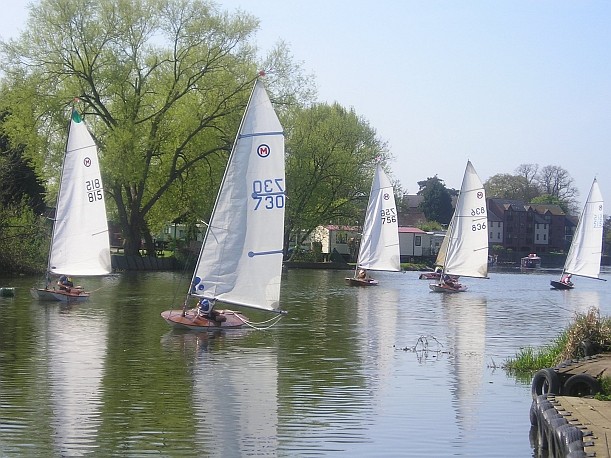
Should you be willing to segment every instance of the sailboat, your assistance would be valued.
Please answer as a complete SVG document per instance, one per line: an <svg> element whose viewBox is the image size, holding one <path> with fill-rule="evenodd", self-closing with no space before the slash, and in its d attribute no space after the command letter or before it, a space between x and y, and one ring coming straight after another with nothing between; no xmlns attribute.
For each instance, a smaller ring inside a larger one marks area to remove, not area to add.
<svg viewBox="0 0 611 458"><path fill-rule="evenodd" d="M463 292L468 288L458 282L451 276L459 276L481 278L487 278L488 264L488 240L487 207L484 187L472 164L468 160L454 214L449 228L447 249L441 277L438 282L429 284L430 289L435 292Z"/></svg>
<svg viewBox="0 0 611 458"><path fill-rule="evenodd" d="M432 272L424 272L420 274L419 279L424 279L428 280L437 279L441 278L441 273L443 269L447 252L447 248L450 234L452 230L452 226L454 218L452 218L449 225L437 255L435 263L435 270Z"/></svg>
<svg viewBox="0 0 611 458"><path fill-rule="evenodd" d="M365 219L354 276L345 279L348 285L355 286L370 286L377 285L378 281L369 277L367 270L390 271L400 271L400 251L398 231L398 222L393 187L388 177L380 164L378 164L373 179Z"/></svg>
<svg viewBox="0 0 611 458"><path fill-rule="evenodd" d="M98 276L110 274L111 270L110 244L103 188L96 145L77 110L73 108L71 118L66 149L64 157L49 254L45 288L31 288L31 293L34 298L45 301L78 302L88 300L90 293L78 286L65 289L51 285L51 274L61 275L63 277L74 276Z"/></svg>
<svg viewBox="0 0 611 458"><path fill-rule="evenodd" d="M597 180L594 179L587 199L579 219L565 263L560 280L550 282L552 289L572 289L574 285L571 280L572 275L602 280L599 276L602 252L602 245L604 218L603 213L603 200Z"/></svg>
<svg viewBox="0 0 611 458"><path fill-rule="evenodd" d="M279 302L282 270L285 203L285 170L284 133L262 81L256 80L230 156L199 255L190 286L182 309L165 311L160 314L172 327L199 330L238 328L254 325L240 312L229 310L215 310L214 305L217 300L222 303L277 313L271 321L280 318L285 312L280 310ZM189 303L192 296L199 301L196 307L189 309Z"/></svg>

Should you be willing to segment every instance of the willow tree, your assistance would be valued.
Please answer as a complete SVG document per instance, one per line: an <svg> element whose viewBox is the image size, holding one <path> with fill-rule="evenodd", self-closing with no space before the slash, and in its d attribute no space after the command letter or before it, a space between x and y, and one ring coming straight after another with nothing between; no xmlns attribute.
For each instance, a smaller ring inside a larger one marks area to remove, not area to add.
<svg viewBox="0 0 611 458"><path fill-rule="evenodd" d="M16 143L24 144L43 176L57 180L57 170L65 143L68 107L75 102L99 145L105 188L125 238L125 253L137 253L143 238L149 253L153 251L151 227L185 214L200 214L212 204L224 166L257 71L255 50L250 41L258 26L258 19L240 12L233 14L220 11L215 4L200 0L43 0L31 7L26 31L17 39L2 44L4 70L2 104L10 107L11 117L5 122Z"/></svg>
<svg viewBox="0 0 611 458"><path fill-rule="evenodd" d="M322 103L295 110L288 116L285 126L287 133L287 208L285 228L285 249L289 240L296 240L298 245L316 227L321 224L333 223L354 224L356 220L362 219L369 195L373 172L378 161L385 161L390 158L385 144L366 120L355 113L336 104L330 105Z"/></svg>

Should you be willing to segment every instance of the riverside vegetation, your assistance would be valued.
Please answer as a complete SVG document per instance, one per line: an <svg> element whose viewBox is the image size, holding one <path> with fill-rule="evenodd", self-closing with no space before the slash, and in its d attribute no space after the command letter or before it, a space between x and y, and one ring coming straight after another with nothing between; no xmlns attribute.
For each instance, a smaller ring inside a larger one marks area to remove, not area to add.
<svg viewBox="0 0 611 458"><path fill-rule="evenodd" d="M504 368L515 375L520 379L529 379L537 370L556 366L565 361L603 352L611 351L611 317L601 317L598 308L591 308L585 313L576 313L574 320L560 334L556 339L549 344L537 349L532 347L527 347L520 350L514 358L510 358L505 361ZM596 399L611 400L611 378L604 377L600 380L602 392L596 395Z"/></svg>

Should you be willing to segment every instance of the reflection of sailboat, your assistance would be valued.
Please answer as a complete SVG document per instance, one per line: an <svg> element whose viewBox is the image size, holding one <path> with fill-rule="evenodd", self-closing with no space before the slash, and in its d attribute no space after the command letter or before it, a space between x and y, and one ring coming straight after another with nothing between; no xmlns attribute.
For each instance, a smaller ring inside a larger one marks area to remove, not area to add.
<svg viewBox="0 0 611 458"><path fill-rule="evenodd" d="M482 388L482 378L484 373L485 363L486 329L486 299L482 297L459 298L455 296L445 296L443 303L447 323L451 332L450 339L451 355L455 377L454 383L451 389L454 399L458 421L462 430L475 430L477 415L477 407L481 401L479 395Z"/></svg>
<svg viewBox="0 0 611 458"><path fill-rule="evenodd" d="M103 384L107 346L107 328L106 317L99 313L91 316L80 310L61 310L49 307L45 319L41 321L45 326L41 350L48 361L47 382L51 405L54 449L52 456L80 456L86 448L93 453L96 447L95 442L102 423L102 406Z"/></svg>
<svg viewBox="0 0 611 458"><path fill-rule="evenodd" d="M230 332L219 331L193 332L183 332L171 331L161 339L165 352L183 356L185 370L191 378L192 394L186 397L194 420L195 431L189 451L192 456L274 456L279 448L278 415L279 377L277 348L257 345L250 346L245 336L250 335L247 329ZM226 347L240 350L227 353ZM171 357L176 361L182 358Z"/></svg>
<svg viewBox="0 0 611 458"><path fill-rule="evenodd" d="M170 310L162 312L162 316L171 326L194 329L238 328L250 323L242 313L229 310L214 310L214 301L279 313L279 303L283 249L285 190L284 133L262 82L258 80L254 86L233 148L228 163L197 263L190 288L182 310ZM189 296L196 296L200 302L200 307L188 310Z"/></svg>
<svg viewBox="0 0 611 458"><path fill-rule="evenodd" d="M89 293L78 287L63 289L50 287L50 274L88 276L105 275L111 272L110 246L104 196L96 145L77 111L73 109L64 159L48 262L47 276L45 288L31 288L32 297L42 300L67 301L82 301L88 299Z"/></svg>
<svg viewBox="0 0 611 458"><path fill-rule="evenodd" d="M347 284L353 286L369 286L378 284L377 280L370 278L367 273L368 270L400 271L400 252L398 230L398 222L393 187L388 177L383 170L382 166L378 163L373 179L357 261L354 276L346 278Z"/></svg>
<svg viewBox="0 0 611 458"><path fill-rule="evenodd" d="M461 276L481 278L487 278L488 262L488 240L486 198L483 185L470 161L468 161L465 171L460 192L448 235L448 244L441 278L438 282L428 285L433 292L459 292L467 290L466 286L460 284L450 278L452 276Z"/></svg>
<svg viewBox="0 0 611 458"><path fill-rule="evenodd" d="M574 286L571 280L571 275L599 279L602 250L603 226L604 222L603 209L603 199L596 179L594 179L587 199L577 225L562 273L560 281L550 281L551 287L555 289L572 289Z"/></svg>

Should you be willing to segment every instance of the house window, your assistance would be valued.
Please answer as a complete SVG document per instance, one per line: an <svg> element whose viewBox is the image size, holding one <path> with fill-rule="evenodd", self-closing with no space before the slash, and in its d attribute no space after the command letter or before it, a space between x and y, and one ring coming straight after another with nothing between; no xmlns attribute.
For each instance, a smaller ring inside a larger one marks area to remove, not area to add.
<svg viewBox="0 0 611 458"><path fill-rule="evenodd" d="M414 243L415 246L421 246L421 236L415 236Z"/></svg>
<svg viewBox="0 0 611 458"><path fill-rule="evenodd" d="M343 232L337 232L336 235L336 244L346 244L347 242L347 233Z"/></svg>
<svg viewBox="0 0 611 458"><path fill-rule="evenodd" d="M539 239L539 235L537 232L536 237L537 242Z"/></svg>
<svg viewBox="0 0 611 458"><path fill-rule="evenodd" d="M543 240L546 241L547 239L547 235L545 234L543 234Z"/></svg>
<svg viewBox="0 0 611 458"><path fill-rule="evenodd" d="M499 231L497 234L497 238L500 239L501 239L501 234Z"/></svg>

